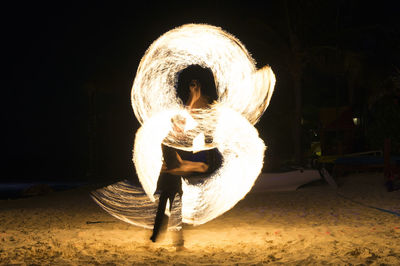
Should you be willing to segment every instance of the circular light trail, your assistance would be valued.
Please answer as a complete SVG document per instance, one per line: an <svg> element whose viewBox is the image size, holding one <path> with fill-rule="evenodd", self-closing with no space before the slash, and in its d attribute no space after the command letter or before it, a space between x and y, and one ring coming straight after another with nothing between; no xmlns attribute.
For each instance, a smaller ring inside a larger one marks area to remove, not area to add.
<svg viewBox="0 0 400 266"><path fill-rule="evenodd" d="M201 184L194 185L183 181L182 214L183 222L196 225L212 220L230 209L249 192L262 169L265 149L264 142L259 138L257 130L253 126L264 112L268 105L274 89L275 77L271 69L267 66L257 70L253 59L238 39L218 27L202 24L187 24L172 30L159 37L148 49L140 62L132 88L131 99L133 109L137 118L142 125L135 137L133 160L141 184L150 201L156 202L158 196L154 196L162 164L161 143L182 150L195 151L218 148L223 157L223 165ZM199 65L212 71L216 85L218 98L209 108L189 110L176 95L177 74L190 65ZM98 195L96 201L111 214L127 222L149 228L151 225L139 221L144 217L134 217L121 209L129 203L131 208L142 209L149 205L141 199L140 206L132 206L136 200L127 191L127 185L110 187ZM183 137L172 133L171 119L177 115L185 116L188 126ZM134 215L140 215L137 210Z"/></svg>

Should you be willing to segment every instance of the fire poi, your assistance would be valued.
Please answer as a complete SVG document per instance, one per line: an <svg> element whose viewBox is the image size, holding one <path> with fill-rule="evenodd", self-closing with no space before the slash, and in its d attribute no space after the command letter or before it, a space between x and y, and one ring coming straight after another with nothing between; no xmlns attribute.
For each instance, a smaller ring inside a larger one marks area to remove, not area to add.
<svg viewBox="0 0 400 266"><path fill-rule="evenodd" d="M250 191L262 168L266 146L254 126L268 106L274 89L275 77L269 66L257 70L254 61L242 43L236 38L218 27L202 24L187 24L169 31L161 36L148 48L139 65L131 92L131 102L136 117L142 125L136 133L133 151L133 161L142 187L136 187L126 180L92 192L92 197L102 208L117 218L129 223L146 228L152 228L157 207L159 196L156 192L157 182L163 162L161 144L177 149L194 152L216 148L222 156L222 165L202 183L192 184L183 179L182 184L183 195L181 200L172 207L168 228L172 229L179 225L178 220L194 225L204 224L229 210ZM206 109L189 110L176 95L177 75L190 65L197 65L212 70L217 90L218 99ZM171 119L178 114L186 119L184 138L171 134Z"/></svg>

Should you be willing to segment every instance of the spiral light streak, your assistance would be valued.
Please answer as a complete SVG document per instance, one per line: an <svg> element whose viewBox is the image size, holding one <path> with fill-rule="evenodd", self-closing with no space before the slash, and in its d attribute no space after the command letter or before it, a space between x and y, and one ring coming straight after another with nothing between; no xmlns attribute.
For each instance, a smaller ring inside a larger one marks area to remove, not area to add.
<svg viewBox="0 0 400 266"><path fill-rule="evenodd" d="M196 225L204 224L222 214L230 209L250 191L262 168L265 148L263 141L259 138L257 130L242 116L233 110L227 108L219 110L218 121L214 136L214 140L223 157L223 164L217 171L202 184L194 185L184 182L183 187L182 210L183 222Z"/></svg>
<svg viewBox="0 0 400 266"><path fill-rule="evenodd" d="M162 164L161 143L176 148L195 152L207 149L218 148L223 158L222 166L201 184L191 184L183 179L182 216L183 222L196 225L205 223L217 217L230 209L249 192L261 171L266 147L253 126L259 119L269 104L275 84L275 77L271 69L267 66L257 70L253 59L238 39L217 27L200 24L188 24L169 31L156 40L149 48L140 62L132 89L131 98L133 110L137 118L142 125L136 134L134 146L133 159L139 179L150 201L138 203L132 195L126 192L128 186L115 185L97 191L94 195L96 202L114 216L136 225L149 226L142 217L137 219L143 221L138 224L134 217L138 212L129 216L123 211L121 206L132 206L136 204L154 207L157 202L156 187ZM199 65L212 70L216 84L218 99L210 108L189 110L176 95L176 86L178 73L190 65ZM176 135L172 129L171 120L178 115L185 117L188 125L183 135Z"/></svg>
<svg viewBox="0 0 400 266"><path fill-rule="evenodd" d="M163 143L173 147L191 150L193 138L202 132L208 140L212 139L215 122L215 114L219 108L228 107L236 111L249 120L251 124L255 124L268 106L275 83L275 77L269 66L256 70L255 63L246 49L237 38L217 27L199 24L188 24L172 30L164 34L151 45L142 59L138 68L132 89L131 97L133 109L138 120L142 124L153 115L168 109L186 109L176 94L177 74L188 66L196 64L211 70L216 81L217 93L219 97L218 101L211 106L211 110L195 112L192 116L199 122L199 126L194 130L188 133L185 141L178 141L169 135ZM211 142L207 147L212 148L216 146Z"/></svg>

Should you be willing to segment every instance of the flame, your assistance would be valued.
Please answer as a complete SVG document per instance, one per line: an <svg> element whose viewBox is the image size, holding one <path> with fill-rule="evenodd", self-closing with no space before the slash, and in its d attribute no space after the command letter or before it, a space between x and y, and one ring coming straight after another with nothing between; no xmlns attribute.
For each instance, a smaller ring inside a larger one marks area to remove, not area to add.
<svg viewBox="0 0 400 266"><path fill-rule="evenodd" d="M192 113L193 118L200 123L197 128L187 133L186 140L178 140L172 135L167 136L163 143L170 146L187 150L192 150L192 140L202 132L207 139L212 139L216 116L218 109L228 107L234 110L246 118L253 125L257 122L269 104L275 83L275 77L270 67L266 66L257 71L254 61L244 46L238 39L218 27L201 24L187 24L167 32L159 38L148 48L139 65L131 92L131 101L134 112L139 122L143 124L154 115L169 109L178 109L183 110L187 109L177 96L175 87L178 72L191 65L198 65L211 69L216 83L217 93L219 97L218 101L211 105L211 109L204 111L199 111ZM207 143L209 148L216 147L215 142Z"/></svg>
<svg viewBox="0 0 400 266"><path fill-rule="evenodd" d="M195 153L201 151L205 149L205 137L203 133L201 133L193 139L193 153Z"/></svg>
<svg viewBox="0 0 400 266"><path fill-rule="evenodd" d="M195 185L183 181L182 214L183 222L198 225L211 220L229 210L249 192L261 171L266 147L253 126L259 119L269 104L275 84L275 77L269 66L257 70L254 61L243 45L237 38L217 27L203 24L188 24L169 31L157 39L148 49L140 62L133 85L131 95L132 107L137 118L142 125L136 134L133 155L133 159L139 179L146 194L153 203L158 199L154 195L162 164L161 144L194 152L217 147L223 157L223 165L203 183ZM175 88L177 73L189 66L195 64L212 69L219 99L207 109L191 109L184 106L177 96ZM177 116L185 117L187 127L182 134L171 134L171 119ZM109 208L102 206L115 217L130 221L125 216ZM123 193L114 192L114 195L124 197ZM118 207L125 200L121 198Z"/></svg>

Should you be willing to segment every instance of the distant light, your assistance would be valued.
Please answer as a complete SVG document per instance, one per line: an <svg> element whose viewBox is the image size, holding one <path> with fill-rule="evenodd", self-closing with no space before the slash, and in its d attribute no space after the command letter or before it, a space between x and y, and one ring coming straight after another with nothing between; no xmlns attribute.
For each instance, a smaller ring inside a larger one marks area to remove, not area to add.
<svg viewBox="0 0 400 266"><path fill-rule="evenodd" d="M355 126L359 126L360 124L360 118L356 117L354 117L353 120L353 122Z"/></svg>

